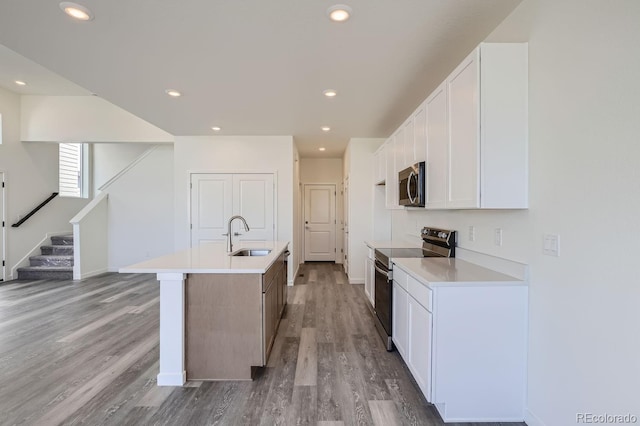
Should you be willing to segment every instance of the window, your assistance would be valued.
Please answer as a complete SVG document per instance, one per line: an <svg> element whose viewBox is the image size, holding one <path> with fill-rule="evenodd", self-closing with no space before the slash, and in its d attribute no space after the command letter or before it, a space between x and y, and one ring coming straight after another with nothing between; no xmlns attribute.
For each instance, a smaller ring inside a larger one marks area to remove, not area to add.
<svg viewBox="0 0 640 426"><path fill-rule="evenodd" d="M62 197L67 197L88 198L89 194L88 189L88 145L77 143L59 143L59 195Z"/></svg>

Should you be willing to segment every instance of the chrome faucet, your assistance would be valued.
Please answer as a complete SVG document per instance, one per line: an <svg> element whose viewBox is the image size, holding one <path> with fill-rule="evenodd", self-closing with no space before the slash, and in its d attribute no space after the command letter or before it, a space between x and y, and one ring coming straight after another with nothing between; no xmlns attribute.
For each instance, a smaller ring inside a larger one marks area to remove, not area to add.
<svg viewBox="0 0 640 426"><path fill-rule="evenodd" d="M238 219L239 219L243 222L245 230L247 233L250 229L246 221L243 217L238 215L234 215L229 219L228 223L227 244L227 252L229 253L233 251L232 244L232 236L231 227L233 220Z"/></svg>

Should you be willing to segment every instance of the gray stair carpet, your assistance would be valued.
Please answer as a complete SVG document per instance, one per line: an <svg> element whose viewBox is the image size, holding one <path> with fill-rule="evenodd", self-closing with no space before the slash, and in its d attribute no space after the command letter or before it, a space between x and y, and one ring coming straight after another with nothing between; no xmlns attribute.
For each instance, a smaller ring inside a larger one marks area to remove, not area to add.
<svg viewBox="0 0 640 426"><path fill-rule="evenodd" d="M30 280L53 279L69 280L73 279L73 235L51 236L51 245L47 245L40 247L41 255L34 256L30 257L30 266L18 268L18 280Z"/></svg>

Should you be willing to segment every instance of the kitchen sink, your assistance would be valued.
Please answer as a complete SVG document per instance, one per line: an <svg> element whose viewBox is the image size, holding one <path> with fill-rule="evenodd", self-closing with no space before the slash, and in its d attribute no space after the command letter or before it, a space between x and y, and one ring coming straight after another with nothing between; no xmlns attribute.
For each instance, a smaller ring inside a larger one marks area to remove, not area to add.
<svg viewBox="0 0 640 426"><path fill-rule="evenodd" d="M231 254L231 256L264 256L268 255L271 251L271 249L241 249Z"/></svg>

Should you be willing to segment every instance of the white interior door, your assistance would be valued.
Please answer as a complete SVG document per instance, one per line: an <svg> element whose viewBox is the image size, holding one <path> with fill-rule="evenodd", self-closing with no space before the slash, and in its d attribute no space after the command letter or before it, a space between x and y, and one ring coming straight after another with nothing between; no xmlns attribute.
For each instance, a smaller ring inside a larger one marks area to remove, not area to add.
<svg viewBox="0 0 640 426"><path fill-rule="evenodd" d="M310 185L305 185L305 212L304 216L305 224L305 261L335 261L336 257L336 244L335 239L336 219L335 215L336 195L336 190L335 185Z"/></svg>
<svg viewBox="0 0 640 426"><path fill-rule="evenodd" d="M233 214L244 217L251 231L246 232L242 223L238 220L234 221L233 226L234 240L251 241L273 241L275 233L274 208L274 174L233 174Z"/></svg>
<svg viewBox="0 0 640 426"><path fill-rule="evenodd" d="M5 280L5 266L6 262L5 255L5 231L7 225L5 215L5 194L4 173L0 172L0 236L0 282Z"/></svg>
<svg viewBox="0 0 640 426"><path fill-rule="evenodd" d="M203 243L226 240L227 223L233 212L232 198L233 184L233 174L191 174L191 247L195 247Z"/></svg>
<svg viewBox="0 0 640 426"><path fill-rule="evenodd" d="M347 176L344 181L343 187L343 204L344 226L343 240L344 260L343 259L345 274L349 275L349 181Z"/></svg>

